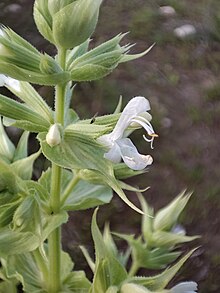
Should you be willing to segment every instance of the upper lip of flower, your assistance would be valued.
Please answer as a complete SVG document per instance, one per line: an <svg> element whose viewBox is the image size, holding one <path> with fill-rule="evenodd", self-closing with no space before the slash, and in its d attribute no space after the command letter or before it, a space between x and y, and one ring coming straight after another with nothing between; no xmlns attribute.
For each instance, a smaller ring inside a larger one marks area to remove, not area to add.
<svg viewBox="0 0 220 293"><path fill-rule="evenodd" d="M105 158L106 158L116 163L119 163L122 157L123 160L131 169L138 170L144 169L146 166L151 164L153 160L151 156L147 156L139 154L135 146L130 139L126 138L129 134L134 129L141 127L145 129L150 138L147 138L145 134L143 136L145 140L151 143L151 147L153 148L153 142L154 138L158 136L154 131L152 126L150 123L151 115L146 112L150 110L150 105L147 99L143 97L140 96L132 98L124 109L121 115L112 132L108 134L102 136L98 138L99 142L109 148L109 152L105 153Z"/></svg>

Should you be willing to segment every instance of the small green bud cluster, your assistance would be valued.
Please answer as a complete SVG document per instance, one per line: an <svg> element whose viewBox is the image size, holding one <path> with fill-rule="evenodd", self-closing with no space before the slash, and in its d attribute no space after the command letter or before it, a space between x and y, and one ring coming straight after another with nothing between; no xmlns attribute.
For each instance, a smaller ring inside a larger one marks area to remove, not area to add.
<svg viewBox="0 0 220 293"><path fill-rule="evenodd" d="M79 45L86 41L89 37L90 38L95 29L98 20L99 10L102 0L36 0L34 7L34 16L36 24L40 32L45 38L58 47L61 47L66 49L70 49Z"/></svg>
<svg viewBox="0 0 220 293"><path fill-rule="evenodd" d="M122 253L119 251L110 231L108 223L105 227L103 234L102 234L97 225L96 219L97 215L97 208L93 215L92 224L92 235L95 246L95 256L96 262L94 263L85 247L80 247L87 261L95 276L92 285L91 292L122 293L193 293L197 293L197 283L190 281L182 282L169 289L167 289L168 284L185 262L192 254L194 250L182 257L174 264L161 273L151 276L146 277L136 275L137 271L142 267L147 267L143 265L151 262L153 254L155 267L148 267L149 268L157 269L161 267L156 267L157 261L159 259L163 260L164 264L169 259L165 249L161 250L157 247L151 251L147 250L147 246L141 248L141 236L136 239L135 240L133 235L125 235L114 233L113 234L120 237L128 242L128 248ZM147 204L142 196L140 196L142 207L146 213L146 206ZM130 263L130 268L127 273L128 263ZM131 262L128 261L131 255ZM107 280L106 276L110 277ZM143 205L145 202L145 208Z"/></svg>
<svg viewBox="0 0 220 293"><path fill-rule="evenodd" d="M156 269L162 269L175 260L180 255L179 251L175 250L177 245L197 239L199 236L186 236L184 229L177 225L177 221L180 214L183 210L189 199L192 194L186 194L183 191L178 197L173 200L173 202L164 208L158 211L154 217L154 214L152 208L150 208L142 195L138 194L142 209L144 213L142 216L142 234L137 238L133 235L129 235L114 233L117 236L127 242L131 249L132 262L135 269L134 274L139 268ZM133 274L133 269L131 269L131 274Z"/></svg>
<svg viewBox="0 0 220 293"><path fill-rule="evenodd" d="M181 243L188 242L198 238L198 236L193 237L185 235L185 229L178 224L178 219L180 215L184 209L192 194L191 192L186 194L184 190L180 195L179 195L169 204L165 207L161 209L153 216L152 210L149 210L147 205L140 196L141 202L145 211L153 217L143 216L143 222L142 231L145 240L149 247L159 247L171 250L177 245Z"/></svg>
<svg viewBox="0 0 220 293"><path fill-rule="evenodd" d="M18 80L22 80L31 82L35 83L51 85L55 84L59 82L62 77L63 82L64 81L69 79L69 75L67 73L65 74L57 63L52 57L46 54L42 54L28 42L21 37L12 30L8 28L2 27L0 29L0 67L1 73L5 74L9 76Z"/></svg>

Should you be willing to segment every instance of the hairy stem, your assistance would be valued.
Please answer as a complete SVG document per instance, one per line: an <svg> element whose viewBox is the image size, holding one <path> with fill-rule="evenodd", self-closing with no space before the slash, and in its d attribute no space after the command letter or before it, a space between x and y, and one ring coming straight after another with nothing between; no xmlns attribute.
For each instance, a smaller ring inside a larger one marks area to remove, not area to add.
<svg viewBox="0 0 220 293"><path fill-rule="evenodd" d="M58 227L51 233L48 239L49 257L49 272L48 293L58 293L61 289L61 248L62 250L61 241L61 227ZM52 214L56 214L60 212L61 202L61 184L62 168L53 163L52 163L51 186L51 190L50 205ZM66 84L60 84L56 85L55 108L55 122L64 125L64 108L65 100ZM66 51L59 48L58 53L58 61L61 67L65 70Z"/></svg>

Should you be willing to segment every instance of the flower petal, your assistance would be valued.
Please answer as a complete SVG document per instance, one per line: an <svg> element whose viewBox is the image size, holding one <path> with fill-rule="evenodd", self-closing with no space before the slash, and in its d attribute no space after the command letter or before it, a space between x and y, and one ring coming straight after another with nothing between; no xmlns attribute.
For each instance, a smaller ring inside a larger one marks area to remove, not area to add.
<svg viewBox="0 0 220 293"><path fill-rule="evenodd" d="M6 77L5 81L5 85L12 89L13 90L18 91L16 92L20 92L21 91L20 82L17 80L10 77Z"/></svg>
<svg viewBox="0 0 220 293"><path fill-rule="evenodd" d="M153 160L151 156L149 155L143 155L139 154L135 146L130 139L126 138L122 139L121 139L116 142L120 148L120 150L121 156L125 164L130 168L134 170L142 170L147 167L147 166L152 164Z"/></svg>
<svg viewBox="0 0 220 293"><path fill-rule="evenodd" d="M124 109L114 129L111 134L111 136L112 140L116 140L122 138L125 130L130 124L132 119L140 114L150 110L150 105L148 101L145 97L137 96L130 100L129 102Z"/></svg>
<svg viewBox="0 0 220 293"><path fill-rule="evenodd" d="M171 293L195 293L197 290L197 284L198 283L190 281L192 282L184 282L180 283L172 288L171 291Z"/></svg>
<svg viewBox="0 0 220 293"><path fill-rule="evenodd" d="M115 143L108 152L104 154L104 158L105 158L113 162L114 163L120 163L121 160L121 156L120 147Z"/></svg>
<svg viewBox="0 0 220 293"><path fill-rule="evenodd" d="M0 85L1 87L5 85L6 78L7 78L4 74L0 74Z"/></svg>

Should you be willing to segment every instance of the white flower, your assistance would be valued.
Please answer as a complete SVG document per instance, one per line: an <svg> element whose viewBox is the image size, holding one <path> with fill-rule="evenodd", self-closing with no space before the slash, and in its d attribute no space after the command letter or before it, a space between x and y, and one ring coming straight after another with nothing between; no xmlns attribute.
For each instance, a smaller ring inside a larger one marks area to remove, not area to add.
<svg viewBox="0 0 220 293"><path fill-rule="evenodd" d="M8 87L13 90L17 92L20 92L21 91L20 86L20 82L17 80L10 77L5 76L7 75L0 74L0 86L4 86Z"/></svg>
<svg viewBox="0 0 220 293"><path fill-rule="evenodd" d="M110 150L103 156L107 159L115 163L119 163L122 159L126 165L130 168L134 170L141 170L152 164L153 160L150 155L145 155L139 154L135 146L129 138L127 138L132 129L143 127L146 131L150 138L147 138L144 134L143 136L146 141L150 142L152 148L154 137L157 136L154 131L152 126L149 121L151 120L151 115L146 112L150 110L150 105L147 99L143 97L140 96L132 98L124 109L113 131L109 134L104 135L99 138L98 137L98 141Z"/></svg>
<svg viewBox="0 0 220 293"><path fill-rule="evenodd" d="M184 282L180 283L172 288L170 291L170 293L196 293L197 291L197 284L198 283L190 281L192 282Z"/></svg>

